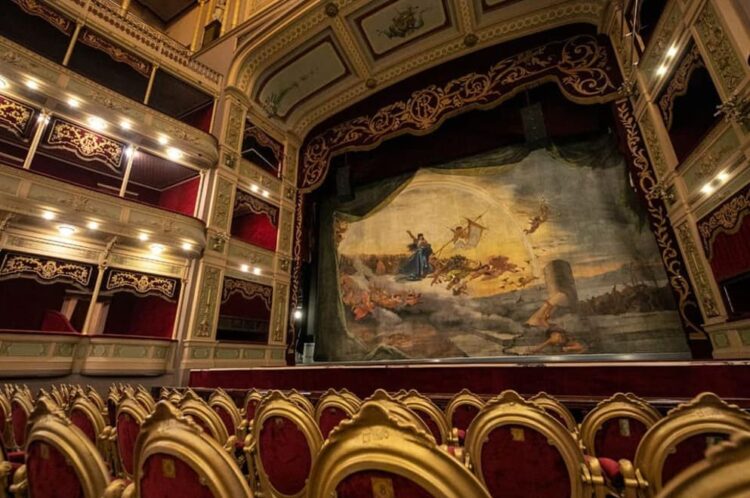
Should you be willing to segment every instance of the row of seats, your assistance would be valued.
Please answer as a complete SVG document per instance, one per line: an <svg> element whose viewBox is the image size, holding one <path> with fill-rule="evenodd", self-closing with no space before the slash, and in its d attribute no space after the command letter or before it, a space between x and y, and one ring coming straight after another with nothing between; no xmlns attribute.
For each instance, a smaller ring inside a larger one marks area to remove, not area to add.
<svg viewBox="0 0 750 498"><path fill-rule="evenodd" d="M314 403L301 392L248 391L239 407L228 393L216 388L206 401L191 390L162 388L158 403L145 388L113 385L105 401L94 389L60 385L34 399L26 387L8 386L0 392L0 420L5 451L0 459L0 498L9 490L17 497L41 498L160 497L385 498L616 497L630 498L722 496L748 496L750 473L738 470L750 464L750 415L707 392L663 415L647 402L631 394L617 394L592 409L579 424L565 405L544 392L527 399L510 390L488 400L467 391L456 394L443 411L428 397L415 391L390 393L380 390L364 401L347 391L328 391ZM729 478L732 485L725 494L694 494L701 489L719 489Z"/></svg>

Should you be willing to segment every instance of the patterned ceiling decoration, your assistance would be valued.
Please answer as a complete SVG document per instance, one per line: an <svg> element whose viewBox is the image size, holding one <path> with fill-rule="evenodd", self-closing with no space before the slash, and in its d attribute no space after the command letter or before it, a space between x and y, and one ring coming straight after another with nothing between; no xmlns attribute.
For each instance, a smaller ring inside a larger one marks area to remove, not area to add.
<svg viewBox="0 0 750 498"><path fill-rule="evenodd" d="M18 138L23 138L26 134L33 117L35 110L14 100L0 96L0 128L6 130Z"/></svg>
<svg viewBox="0 0 750 498"><path fill-rule="evenodd" d="M573 101L600 102L616 98L620 79L612 70L613 64L606 44L599 38L587 34L537 46L501 60L493 65L485 72L468 73L441 86L431 85L413 93L409 99L398 101L377 111L374 115L361 116L329 128L309 139L301 150L298 187L306 193L318 187L325 178L331 157L337 153L356 148L371 148L387 138L406 132L422 134L433 130L448 116L475 108L499 104L521 86L542 81L555 81L563 92Z"/></svg>
<svg viewBox="0 0 750 498"><path fill-rule="evenodd" d="M5 252L0 263L0 280L16 278L30 278L43 284L68 283L84 290L90 289L93 284L97 271L94 265L22 253L10 252Z"/></svg>
<svg viewBox="0 0 750 498"><path fill-rule="evenodd" d="M121 143L60 119L55 119L50 127L45 144L49 149L60 149L74 154L78 159L89 162L98 162L104 164L110 169L119 173L121 168L125 145Z"/></svg>
<svg viewBox="0 0 750 498"><path fill-rule="evenodd" d="M276 30L261 36L243 38L228 83L249 96L256 114L270 118L265 124L291 131L302 138L317 124L373 93L438 64L499 43L568 24L583 23L601 27L609 0L376 0L336 0L301 9Z"/></svg>
<svg viewBox="0 0 750 498"><path fill-rule="evenodd" d="M175 301L179 295L180 283L178 279L119 269L110 268L106 270L103 287L104 290L116 292L120 291L129 292L141 297L150 296L155 296L170 301Z"/></svg>
<svg viewBox="0 0 750 498"><path fill-rule="evenodd" d="M331 86L349 75L350 71L332 33L328 32L321 38L293 54L271 71L260 85L258 93L258 99L266 113L270 116L284 118L302 101Z"/></svg>
<svg viewBox="0 0 750 498"><path fill-rule="evenodd" d="M348 17L348 21L354 28L360 41L365 41L371 60L376 60L396 50L400 47L454 26L452 9L452 4L447 0L381 0L368 5Z"/></svg>

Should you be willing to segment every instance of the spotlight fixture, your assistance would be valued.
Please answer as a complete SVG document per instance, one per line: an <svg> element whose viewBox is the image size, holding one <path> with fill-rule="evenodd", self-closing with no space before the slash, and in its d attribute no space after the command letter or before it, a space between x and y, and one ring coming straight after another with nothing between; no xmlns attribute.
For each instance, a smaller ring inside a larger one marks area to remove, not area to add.
<svg viewBox="0 0 750 498"><path fill-rule="evenodd" d="M293 313L293 318L298 321L302 319L303 317L303 312L301 307L299 307L295 309Z"/></svg>
<svg viewBox="0 0 750 498"><path fill-rule="evenodd" d="M43 211L42 216L45 220L51 220L55 219L56 215L54 212L48 211Z"/></svg>
<svg viewBox="0 0 750 498"><path fill-rule="evenodd" d="M257 185L253 184L251 184L250 188L251 192L257 193L259 191L259 187Z"/></svg>
<svg viewBox="0 0 750 498"><path fill-rule="evenodd" d="M119 125L121 129L126 130L126 131L131 129L132 127L132 123L129 121L124 119L120 121Z"/></svg>
<svg viewBox="0 0 750 498"><path fill-rule="evenodd" d="M166 249L164 245L158 244L151 244L149 248L151 253L155 255L159 255L163 253Z"/></svg>
<svg viewBox="0 0 750 498"><path fill-rule="evenodd" d="M183 242L181 246L184 251L191 251L193 247L191 243L187 242Z"/></svg>
<svg viewBox="0 0 750 498"><path fill-rule="evenodd" d="M262 195L263 197L268 198L270 194L269 193L267 190L263 190Z"/></svg>
<svg viewBox="0 0 750 498"><path fill-rule="evenodd" d="M677 55L677 52L678 50L676 45L672 45L668 50L666 54L667 58L671 58L670 59Z"/></svg>
<svg viewBox="0 0 750 498"><path fill-rule="evenodd" d="M182 151L181 150L174 147L170 147L166 149L167 156L168 158L173 161L177 161L181 159L183 155Z"/></svg>
<svg viewBox="0 0 750 498"><path fill-rule="evenodd" d="M69 97L67 101L68 106L72 108L77 108L81 105L80 104L79 100L73 97Z"/></svg>
<svg viewBox="0 0 750 498"><path fill-rule="evenodd" d="M142 232L138 234L138 239L142 241L146 241L149 239L149 235L147 234L148 233Z"/></svg>
<svg viewBox="0 0 750 498"><path fill-rule="evenodd" d="M8 82L5 78L1 77L0 78L0 89L5 89L9 87L9 83Z"/></svg>
<svg viewBox="0 0 750 498"><path fill-rule="evenodd" d="M125 155L129 158L134 152L134 148L131 146L127 146L124 151Z"/></svg>
<svg viewBox="0 0 750 498"><path fill-rule="evenodd" d="M97 116L90 116L87 120L88 125L95 131L103 131L108 127L107 122L103 119Z"/></svg>
<svg viewBox="0 0 750 498"><path fill-rule="evenodd" d="M87 228L91 230L98 230L100 226L100 225L98 222L94 221L89 221L87 224Z"/></svg>
<svg viewBox="0 0 750 498"><path fill-rule="evenodd" d="M262 271L260 267L253 267L252 273L255 275L261 275Z"/></svg>
<svg viewBox="0 0 750 498"><path fill-rule="evenodd" d="M77 230L75 226L65 224L63 225L59 225L58 228L58 233L63 236L65 237L69 237L73 235Z"/></svg>
<svg viewBox="0 0 750 498"><path fill-rule="evenodd" d="M25 81L25 84L29 89L34 90L38 90L39 88L39 84L36 80L29 79Z"/></svg>
<svg viewBox="0 0 750 498"><path fill-rule="evenodd" d="M168 142L169 141L166 135L160 134L157 139L158 143L162 145L166 145Z"/></svg>
<svg viewBox="0 0 750 498"><path fill-rule="evenodd" d="M702 192L707 195L711 194L715 190L714 186L710 183L706 183L701 189L701 193Z"/></svg>
<svg viewBox="0 0 750 498"><path fill-rule="evenodd" d="M249 265L245 264L241 264L240 266L240 270L243 272L248 272L249 270Z"/></svg>
<svg viewBox="0 0 750 498"><path fill-rule="evenodd" d="M725 183L729 178L729 174L726 171L722 171L716 175L716 179L718 179L721 183Z"/></svg>

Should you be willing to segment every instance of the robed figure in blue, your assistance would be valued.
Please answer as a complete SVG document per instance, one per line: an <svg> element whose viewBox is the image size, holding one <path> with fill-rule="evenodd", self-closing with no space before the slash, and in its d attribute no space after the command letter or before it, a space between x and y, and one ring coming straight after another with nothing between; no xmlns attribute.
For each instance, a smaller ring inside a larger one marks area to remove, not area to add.
<svg viewBox="0 0 750 498"><path fill-rule="evenodd" d="M431 245L428 243L421 232L415 237L410 231L406 231L412 239L412 243L407 247L411 252L409 259L400 267L400 274L405 275L408 280L418 281L422 279L432 272L432 268L429 262L429 258L432 253Z"/></svg>

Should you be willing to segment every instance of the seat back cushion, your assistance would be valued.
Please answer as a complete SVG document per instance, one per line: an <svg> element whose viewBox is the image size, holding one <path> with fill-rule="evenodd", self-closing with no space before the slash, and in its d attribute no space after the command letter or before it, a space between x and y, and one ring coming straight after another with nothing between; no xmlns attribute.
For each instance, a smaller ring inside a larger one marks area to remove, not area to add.
<svg viewBox="0 0 750 498"><path fill-rule="evenodd" d="M475 417L476 417L479 412L479 408L473 405L466 403L458 405L453 411L452 416L452 427L461 430L466 431Z"/></svg>
<svg viewBox="0 0 750 498"><path fill-rule="evenodd" d="M337 498L379 498L383 497L402 498L433 498L430 494L417 484L405 477L385 471L375 470L364 470L349 475L337 485L336 492Z"/></svg>
<svg viewBox="0 0 750 498"><path fill-rule="evenodd" d="M643 423L635 419L627 417L618 417L606 420L596 434L594 442L594 450L597 456L609 458L618 461L621 459L627 459L633 462L638 445L648 429Z"/></svg>
<svg viewBox="0 0 750 498"><path fill-rule="evenodd" d="M296 494L303 490L311 469L312 461L310 446L305 435L294 422L285 417L273 416L266 419L261 430L259 440L259 455L265 472L271 484L278 492L289 495Z"/></svg>
<svg viewBox="0 0 750 498"><path fill-rule="evenodd" d="M26 462L28 477L29 495L34 498L84 498L82 487L75 469L66 461L66 456L55 447L47 443L38 440L32 442L27 450L27 457Z"/></svg>
<svg viewBox="0 0 750 498"><path fill-rule="evenodd" d="M561 454L554 446L550 445L545 435L529 427L513 425L501 425L492 430L481 448L481 471L489 492L493 498L570 498L571 486L569 473Z"/></svg>
<svg viewBox="0 0 750 498"><path fill-rule="evenodd" d="M12 429L16 445L22 448L25 446L27 430L28 414L21 404L15 400L11 402Z"/></svg>
<svg viewBox="0 0 750 498"><path fill-rule="evenodd" d="M427 426L435 439L436 443L439 445L443 444L442 436L438 424L434 419L428 412L418 409L412 409Z"/></svg>
<svg viewBox="0 0 750 498"><path fill-rule="evenodd" d="M157 453L149 456L143 464L142 475L140 483L141 489L140 498L213 498L213 494L207 484L203 483L199 474L185 462L171 455Z"/></svg>
<svg viewBox="0 0 750 498"><path fill-rule="evenodd" d="M226 429L228 435L231 436L236 434L237 430L235 426L234 421L229 411L224 407L216 404L213 408L214 412L218 415Z"/></svg>
<svg viewBox="0 0 750 498"><path fill-rule="evenodd" d="M679 442L675 447L675 451L669 454L666 459L662 471L662 486L664 486L673 478L688 467L695 463L704 459L706 450L715 443L729 439L729 435L722 433L700 433L688 437Z"/></svg>
<svg viewBox="0 0 750 498"><path fill-rule="evenodd" d="M330 433L340 422L349 418L346 412L338 407L331 406L324 409L320 416L319 425L320 430L324 438L328 438Z"/></svg>
<svg viewBox="0 0 750 498"><path fill-rule="evenodd" d="M95 427L89 416L86 413L79 409L75 409L71 411L70 416L71 422L77 427L96 445L98 441Z"/></svg>
<svg viewBox="0 0 750 498"><path fill-rule="evenodd" d="M134 455L135 443L140 430L140 426L134 418L129 413L121 413L117 418L116 432L117 434L117 445L120 458L123 468L127 474L132 475L134 466Z"/></svg>

